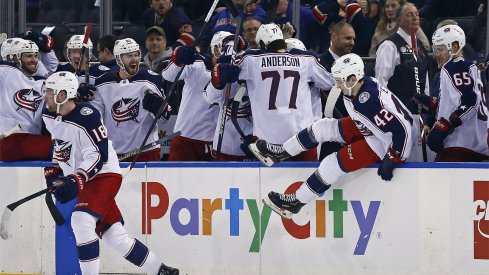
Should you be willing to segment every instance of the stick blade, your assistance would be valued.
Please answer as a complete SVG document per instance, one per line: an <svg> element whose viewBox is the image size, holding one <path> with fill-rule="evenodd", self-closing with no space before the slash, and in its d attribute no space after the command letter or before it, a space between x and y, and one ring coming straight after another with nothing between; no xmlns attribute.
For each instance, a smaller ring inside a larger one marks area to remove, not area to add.
<svg viewBox="0 0 489 275"><path fill-rule="evenodd" d="M5 208L3 213L0 225L0 235L2 239L7 240L9 236L8 232L9 228L10 218L11 218L12 210Z"/></svg>

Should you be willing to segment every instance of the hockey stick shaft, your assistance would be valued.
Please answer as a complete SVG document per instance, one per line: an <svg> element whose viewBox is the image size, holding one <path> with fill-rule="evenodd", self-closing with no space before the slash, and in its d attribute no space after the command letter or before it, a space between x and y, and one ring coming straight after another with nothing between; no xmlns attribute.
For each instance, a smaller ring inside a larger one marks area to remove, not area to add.
<svg viewBox="0 0 489 275"><path fill-rule="evenodd" d="M118 160L121 161L132 157L142 152L143 151L155 146L161 144L174 138L181 135L181 131L176 131L178 132L173 133L158 140L146 145L139 149L137 149L133 151L119 157Z"/></svg>
<svg viewBox="0 0 489 275"><path fill-rule="evenodd" d="M239 41L239 36L241 29L241 18L237 9L231 0L224 0L225 4L234 18L236 23L236 29L234 42L233 47L233 51L231 60L231 64L235 64L235 55L236 57ZM225 87L224 102L222 107L221 118L219 128L219 133L217 146L216 150L218 154L221 152L222 145L227 114L226 110L230 95L231 83L227 83Z"/></svg>
<svg viewBox="0 0 489 275"><path fill-rule="evenodd" d="M55 222L58 226L62 226L65 222L65 220L61 213L60 213L53 200L51 193L47 192L45 197L45 201L49 211Z"/></svg>
<svg viewBox="0 0 489 275"><path fill-rule="evenodd" d="M89 41L92 25L91 23L88 23L85 30L84 38L81 52L80 61L80 62L77 69L77 74L79 75L81 68L83 65L84 59L88 46L88 39ZM89 81L87 79L88 69L89 71L89 66L87 66L87 68L85 70L85 81ZM86 82L87 85L90 83Z"/></svg>
<svg viewBox="0 0 489 275"><path fill-rule="evenodd" d="M129 167L129 171L128 172L132 169L139 158L140 154L148 139L152 131L156 125L159 118L163 113L166 108L166 106L170 97L174 91L176 87L178 80L183 72L185 65L182 66L171 85L167 94L156 114L154 119L147 133L140 146L139 151L135 156ZM216 7L219 0L214 0L214 1L205 19L205 22L197 37L195 41L197 41L202 35L207 26L210 19Z"/></svg>
<svg viewBox="0 0 489 275"><path fill-rule="evenodd" d="M0 134L0 140L7 137L16 132L20 130L21 128L19 124L16 125L12 128L8 130L2 134Z"/></svg>

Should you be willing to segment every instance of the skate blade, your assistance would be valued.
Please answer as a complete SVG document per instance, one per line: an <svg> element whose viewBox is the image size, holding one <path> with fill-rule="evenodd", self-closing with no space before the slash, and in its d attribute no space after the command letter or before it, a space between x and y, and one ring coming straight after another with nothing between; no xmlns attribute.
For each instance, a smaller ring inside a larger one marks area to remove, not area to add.
<svg viewBox="0 0 489 275"><path fill-rule="evenodd" d="M259 161L265 165L269 167L273 165L274 163L270 158L265 156L261 154L257 147L254 143L250 144L249 144L248 148Z"/></svg>
<svg viewBox="0 0 489 275"><path fill-rule="evenodd" d="M266 198L262 199L263 203L271 208L274 212L287 219L291 220L293 215L292 213L284 209L279 208L274 204L270 200L267 196Z"/></svg>

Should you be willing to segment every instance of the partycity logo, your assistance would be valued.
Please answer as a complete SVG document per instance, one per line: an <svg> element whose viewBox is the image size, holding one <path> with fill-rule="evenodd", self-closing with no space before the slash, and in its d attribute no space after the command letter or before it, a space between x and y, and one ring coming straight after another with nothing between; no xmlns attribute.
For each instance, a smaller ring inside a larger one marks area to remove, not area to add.
<svg viewBox="0 0 489 275"><path fill-rule="evenodd" d="M475 209L475 212L473 224L474 238L474 259L489 259L489 181L474 181L474 194L473 205Z"/></svg>
<svg viewBox="0 0 489 275"><path fill-rule="evenodd" d="M229 188L229 194L227 198L205 198L201 197L183 198L170 198L165 186L157 182L142 182L142 234L152 234L152 221L163 218L169 212L169 222L174 232L180 236L191 235L212 235L212 216L215 211L229 211L229 228L229 236L240 237L240 215L241 211L245 211L251 216L255 231L248 252L259 252L261 244L265 236L272 211L268 206L263 206L260 213L259 204L256 199L246 199L240 198L240 188ZM344 238L344 218L348 215L353 215L358 225L359 235L353 253L355 255L364 255L366 251L379 210L382 201L345 200L342 189L333 189L332 194L332 200L320 199L315 200L315 227L311 226L311 220L301 226L292 220L281 219L282 225L288 234L297 239L310 239L315 232L315 238L327 238L326 218L332 216L333 222L333 238ZM284 193L292 193L300 187L301 181L291 184ZM191 215L188 221L182 222L179 217L181 211L187 212ZM199 231L200 218L202 222L202 230ZM152 201L158 201L158 205L152 205ZM216 224L213 226L223 226ZM366 211L362 210L366 207Z"/></svg>

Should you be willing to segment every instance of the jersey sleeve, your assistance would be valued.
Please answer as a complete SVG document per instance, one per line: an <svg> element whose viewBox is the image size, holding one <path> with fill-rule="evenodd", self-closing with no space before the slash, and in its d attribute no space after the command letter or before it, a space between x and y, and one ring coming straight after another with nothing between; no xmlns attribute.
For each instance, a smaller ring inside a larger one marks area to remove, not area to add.
<svg viewBox="0 0 489 275"><path fill-rule="evenodd" d="M312 57L307 57L312 60L310 61L311 65L312 72L310 81L314 82L314 86L325 90L330 90L335 85L335 81L331 73L328 72L325 67L320 64L318 59L316 57L310 56Z"/></svg>
<svg viewBox="0 0 489 275"><path fill-rule="evenodd" d="M55 72L59 63L55 53L53 49L52 51L51 51L47 53L40 51L40 57L42 64L44 64L45 67L50 73Z"/></svg>
<svg viewBox="0 0 489 275"><path fill-rule="evenodd" d="M206 87L203 94L204 100L210 104L217 103L221 103L223 100L223 96L224 90L219 90L214 87L214 85L211 85L210 82L209 82Z"/></svg>
<svg viewBox="0 0 489 275"><path fill-rule="evenodd" d="M84 107L80 110L84 115L83 123L81 128L79 131L79 136L80 148L83 159L76 172L84 176L87 181L91 179L101 170L103 165L108 161L109 145L107 134L107 130L101 120L100 114L96 109L89 107ZM86 115L89 109L93 113Z"/></svg>
<svg viewBox="0 0 489 275"><path fill-rule="evenodd" d="M181 67L172 62L170 62L170 64L163 70L161 74L163 78L164 79L168 81L173 82L181 69ZM185 67L182 73L179 78L179 80L181 80L185 78L187 74L186 71L187 71L189 66L185 66Z"/></svg>

